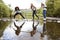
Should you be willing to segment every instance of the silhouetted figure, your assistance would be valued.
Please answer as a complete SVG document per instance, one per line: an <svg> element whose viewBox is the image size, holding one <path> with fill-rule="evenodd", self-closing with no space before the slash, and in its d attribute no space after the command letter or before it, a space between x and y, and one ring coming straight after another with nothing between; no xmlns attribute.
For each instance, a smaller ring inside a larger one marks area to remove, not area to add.
<svg viewBox="0 0 60 40"><path fill-rule="evenodd" d="M14 24L17 29L16 31L15 29L15 34L18 35L19 35L19 34L21 31L21 29L25 22L22 22L24 23L20 26L17 26L14 21Z"/></svg>
<svg viewBox="0 0 60 40"><path fill-rule="evenodd" d="M41 37L44 37L44 34L46 34L46 21L44 21L43 26L43 33L41 33Z"/></svg>
<svg viewBox="0 0 60 40"><path fill-rule="evenodd" d="M34 18L34 14L39 20L39 18L36 13L37 13L36 7L31 3L31 8L33 12L32 14L33 20Z"/></svg>
<svg viewBox="0 0 60 40"><path fill-rule="evenodd" d="M25 19L25 18L22 14L19 8L20 7L15 7L15 12L14 19L15 17L15 16L19 14L19 16L20 14L23 19Z"/></svg>
<svg viewBox="0 0 60 40"><path fill-rule="evenodd" d="M39 23L39 21L34 27L34 22L33 20L33 24L32 27L33 25L33 30L30 32L31 36L32 38L33 36L36 32L37 27Z"/></svg>

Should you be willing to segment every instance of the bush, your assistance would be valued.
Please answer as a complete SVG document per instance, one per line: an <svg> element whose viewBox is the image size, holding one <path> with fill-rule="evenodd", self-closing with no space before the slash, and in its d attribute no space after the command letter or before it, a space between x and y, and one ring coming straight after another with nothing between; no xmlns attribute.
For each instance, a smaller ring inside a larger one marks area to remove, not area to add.
<svg viewBox="0 0 60 40"><path fill-rule="evenodd" d="M6 17L10 16L10 12L11 10L2 2L1 1L1 0L0 1L1 2L0 7L0 18L5 17Z"/></svg>

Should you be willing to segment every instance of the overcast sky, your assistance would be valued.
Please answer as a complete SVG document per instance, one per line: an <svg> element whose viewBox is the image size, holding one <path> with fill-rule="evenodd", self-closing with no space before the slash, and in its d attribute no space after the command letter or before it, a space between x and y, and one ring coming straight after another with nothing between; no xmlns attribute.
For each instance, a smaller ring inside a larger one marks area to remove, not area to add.
<svg viewBox="0 0 60 40"><path fill-rule="evenodd" d="M40 2L45 3L46 0L3 0L6 5L10 4L12 9L14 9L14 7L19 6L21 10L22 9L29 9L30 8L30 4L33 3L35 7L36 5L37 9L40 8L41 4L42 3Z"/></svg>

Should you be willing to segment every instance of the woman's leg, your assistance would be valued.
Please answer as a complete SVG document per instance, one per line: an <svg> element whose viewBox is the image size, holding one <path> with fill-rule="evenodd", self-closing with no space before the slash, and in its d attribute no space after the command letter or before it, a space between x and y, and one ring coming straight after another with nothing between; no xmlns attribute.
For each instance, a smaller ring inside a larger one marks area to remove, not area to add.
<svg viewBox="0 0 60 40"><path fill-rule="evenodd" d="M33 19L34 21L34 10L32 15Z"/></svg>
<svg viewBox="0 0 60 40"><path fill-rule="evenodd" d="M39 19L38 15L36 13L38 12L34 11L36 12L34 13L37 18Z"/></svg>
<svg viewBox="0 0 60 40"><path fill-rule="evenodd" d="M19 13L24 20L26 18L21 14L23 13Z"/></svg>
<svg viewBox="0 0 60 40"><path fill-rule="evenodd" d="M14 20L15 18L18 13L17 12L14 16Z"/></svg>
<svg viewBox="0 0 60 40"><path fill-rule="evenodd" d="M36 14L35 14L38 19L39 19L38 15Z"/></svg>

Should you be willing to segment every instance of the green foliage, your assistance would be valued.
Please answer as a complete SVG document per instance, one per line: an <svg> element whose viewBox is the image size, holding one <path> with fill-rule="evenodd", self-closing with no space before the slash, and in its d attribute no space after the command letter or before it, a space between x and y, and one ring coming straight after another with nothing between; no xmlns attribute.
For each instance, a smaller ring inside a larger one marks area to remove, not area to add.
<svg viewBox="0 0 60 40"><path fill-rule="evenodd" d="M6 17L10 16L11 10L0 0L0 18L5 17Z"/></svg>
<svg viewBox="0 0 60 40"><path fill-rule="evenodd" d="M4 1L0 0L0 3L4 3L2 2Z"/></svg>
<svg viewBox="0 0 60 40"><path fill-rule="evenodd" d="M56 11L60 9L60 0L49 0L47 3L47 16L56 17L60 17L60 15L59 11ZM58 13L57 14L57 12L58 12Z"/></svg>
<svg viewBox="0 0 60 40"><path fill-rule="evenodd" d="M42 13L43 9L42 11L42 8L41 8L37 10L37 12L39 16L43 16Z"/></svg>
<svg viewBox="0 0 60 40"><path fill-rule="evenodd" d="M47 16L53 16L54 12L54 0L52 1L53 0L49 0L47 3Z"/></svg>
<svg viewBox="0 0 60 40"><path fill-rule="evenodd" d="M54 17L60 17L60 9L59 7L56 11L55 9L55 12Z"/></svg>

